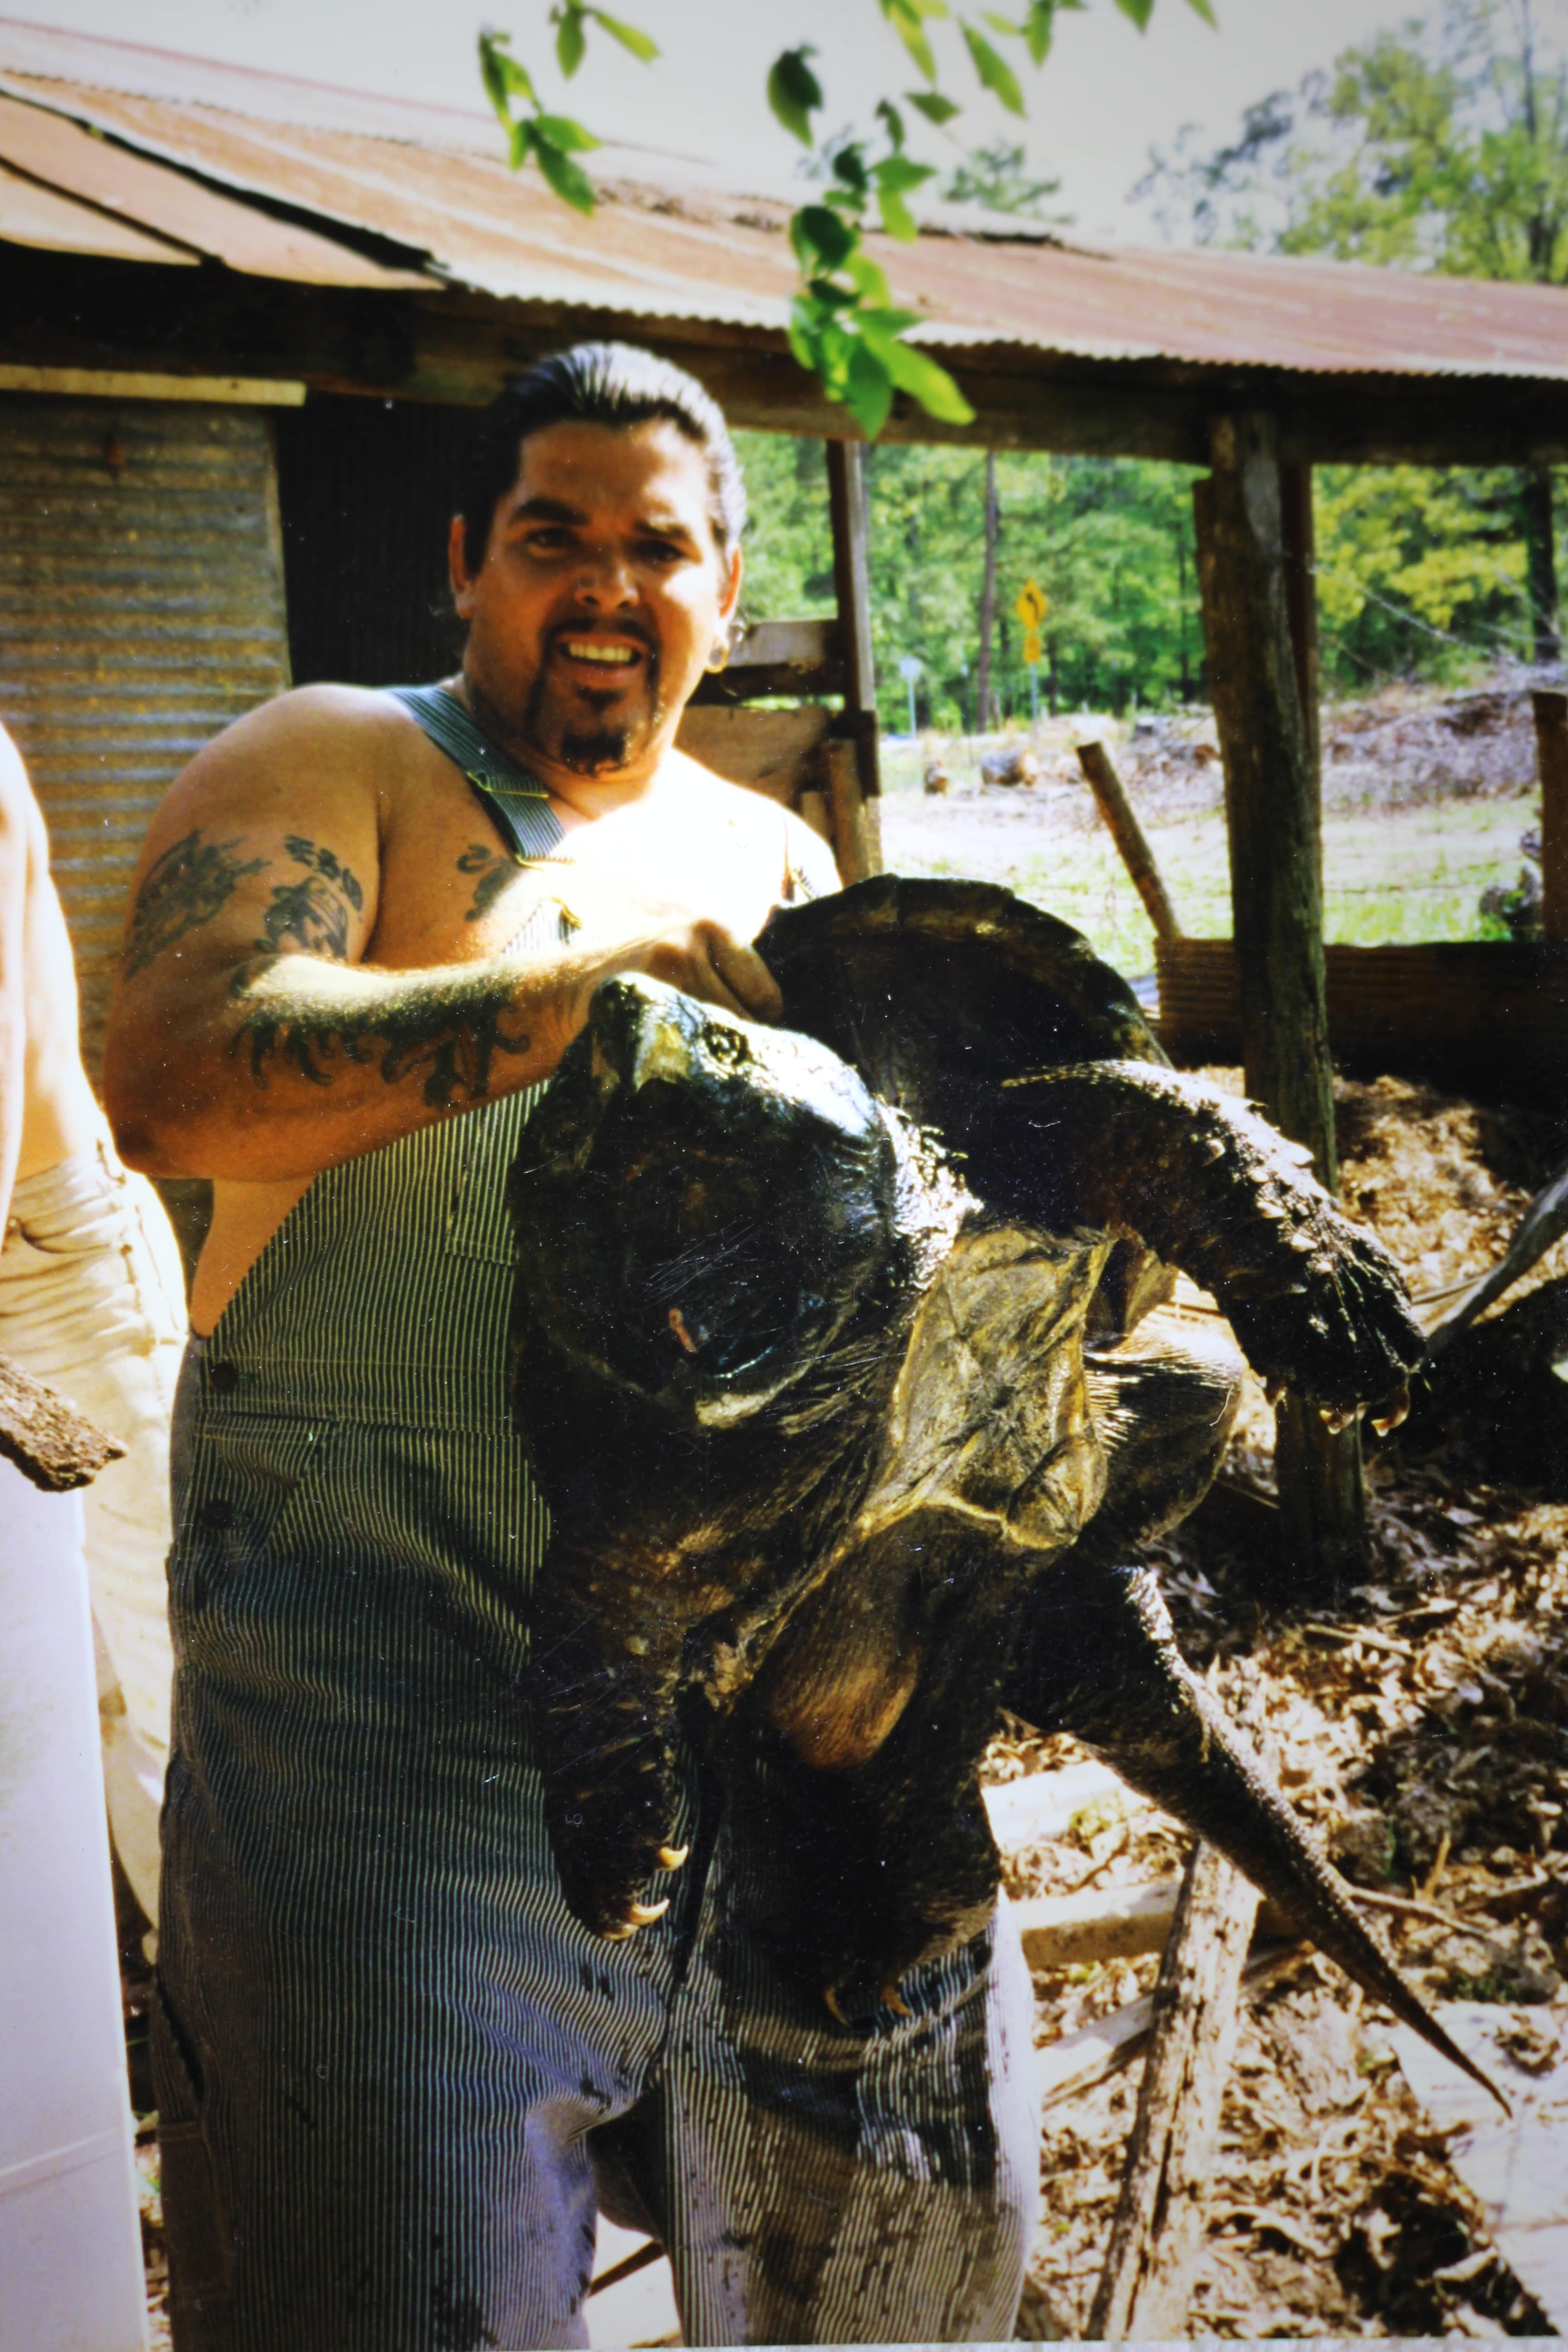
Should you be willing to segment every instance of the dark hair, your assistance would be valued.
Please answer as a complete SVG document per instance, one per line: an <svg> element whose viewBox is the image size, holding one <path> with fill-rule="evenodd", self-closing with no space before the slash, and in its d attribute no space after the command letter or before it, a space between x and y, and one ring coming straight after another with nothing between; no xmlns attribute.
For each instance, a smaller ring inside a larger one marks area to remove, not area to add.
<svg viewBox="0 0 1568 2352"><path fill-rule="evenodd" d="M563 422L584 422L619 429L658 419L669 421L703 451L708 465L711 522L721 551L727 555L739 543L746 520L746 492L741 469L722 413L705 389L688 373L646 351L617 342L588 342L546 357L512 381L485 412L477 427L462 478L458 511L464 522L464 552L469 572L477 572L483 562L496 506L517 478L521 442L533 433Z"/></svg>

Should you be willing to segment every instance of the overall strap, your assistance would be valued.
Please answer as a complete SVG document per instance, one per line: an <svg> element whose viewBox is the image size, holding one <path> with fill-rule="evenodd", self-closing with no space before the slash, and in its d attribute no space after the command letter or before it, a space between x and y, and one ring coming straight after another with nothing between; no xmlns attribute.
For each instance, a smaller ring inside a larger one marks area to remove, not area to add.
<svg viewBox="0 0 1568 2352"><path fill-rule="evenodd" d="M434 743L457 764L489 811L519 865L551 860L565 833L551 807L543 786L482 731L462 702L444 685L385 688L408 712Z"/></svg>

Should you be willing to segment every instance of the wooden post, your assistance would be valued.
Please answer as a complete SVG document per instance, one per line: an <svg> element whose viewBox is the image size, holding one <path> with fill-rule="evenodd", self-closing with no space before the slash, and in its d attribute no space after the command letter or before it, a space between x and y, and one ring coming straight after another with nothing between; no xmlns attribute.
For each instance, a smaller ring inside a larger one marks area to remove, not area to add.
<svg viewBox="0 0 1568 2352"><path fill-rule="evenodd" d="M1096 798L1097 804L1160 940L1173 940L1180 936L1180 926L1149 844L1118 772L1102 741L1093 741L1077 746L1079 766Z"/></svg>
<svg viewBox="0 0 1568 2352"><path fill-rule="evenodd" d="M1224 2101L1239 2025L1238 1996L1258 1898L1239 1873L1213 1849L1200 1843L1191 1857L1153 1998L1153 2024L1109 2251L1088 2324L1088 2337L1114 2342L1184 2336Z"/></svg>
<svg viewBox="0 0 1568 2352"><path fill-rule="evenodd" d="M1532 697L1542 804L1541 834L1542 881L1542 933L1546 939L1568 939L1568 693L1538 689Z"/></svg>
<svg viewBox="0 0 1568 2352"><path fill-rule="evenodd" d="M863 446L858 444L832 439L826 444L837 614L844 658L844 733L855 746L856 780L862 805L856 821L863 838L866 873L881 871L877 703L868 582L868 528Z"/></svg>
<svg viewBox="0 0 1568 2352"><path fill-rule="evenodd" d="M1315 624L1310 622L1310 478L1291 493L1300 635L1291 634L1285 490L1274 418L1247 412L1211 420L1211 475L1194 485L1201 587L1211 689L1225 769L1235 946L1239 978L1246 1086L1284 1133L1309 1147L1319 1179L1331 1191L1337 1184L1331 1057L1325 1002L1319 774L1300 687L1315 683ZM1287 1398L1277 1417L1277 1473L1289 1565L1318 1586L1331 1585L1364 1564L1364 1511L1358 1433L1330 1433L1315 1409Z"/></svg>
<svg viewBox="0 0 1568 2352"><path fill-rule="evenodd" d="M1318 780L1321 799L1321 706L1319 624L1315 573L1315 537L1311 467L1300 463L1281 464L1279 470L1281 514L1287 612L1301 717L1312 773Z"/></svg>

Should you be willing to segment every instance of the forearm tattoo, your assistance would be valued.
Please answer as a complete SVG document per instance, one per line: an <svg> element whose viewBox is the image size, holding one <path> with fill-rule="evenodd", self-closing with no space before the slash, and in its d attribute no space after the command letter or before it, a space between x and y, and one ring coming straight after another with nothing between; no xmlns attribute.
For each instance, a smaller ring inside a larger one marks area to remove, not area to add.
<svg viewBox="0 0 1568 2352"><path fill-rule="evenodd" d="M395 1085L422 1068L426 1073L422 1097L433 1108L452 1109L488 1099L495 1056L521 1056L531 1049L528 1034L506 1034L500 1024L510 1009L489 983L401 983L398 1003L382 993L360 1004L335 1005L268 984L276 959L266 959L237 973L230 993L246 1007L230 1051L247 1057L255 1083L265 1088L272 1065L290 1066L311 1084L326 1087L344 1064L375 1067L385 1085Z"/></svg>
<svg viewBox="0 0 1568 2352"><path fill-rule="evenodd" d="M363 909L363 892L357 879L331 851L301 836L286 836L285 846L291 860L309 869L301 879L273 887L270 904L263 918L264 937L254 943L260 953L298 951L343 962L348 957L351 915Z"/></svg>
<svg viewBox="0 0 1568 2352"><path fill-rule="evenodd" d="M483 919L520 870L515 861L482 844L473 844L457 859L458 872L475 877L473 898L466 912L466 920L472 922Z"/></svg>
<svg viewBox="0 0 1568 2352"><path fill-rule="evenodd" d="M268 862L264 856L243 862L235 854L242 845L242 837L204 845L199 829L182 838L155 862L140 887L132 915L122 958L124 977L132 978L183 936L215 919L242 879L260 871Z"/></svg>

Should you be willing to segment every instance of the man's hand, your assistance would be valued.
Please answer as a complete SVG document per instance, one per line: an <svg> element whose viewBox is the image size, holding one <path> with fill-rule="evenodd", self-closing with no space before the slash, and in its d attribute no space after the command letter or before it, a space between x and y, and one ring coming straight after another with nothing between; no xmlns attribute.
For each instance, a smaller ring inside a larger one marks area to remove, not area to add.
<svg viewBox="0 0 1568 2352"><path fill-rule="evenodd" d="M748 940L694 906L647 897L627 898L584 868L563 877L557 896L576 929L571 947L583 976L573 996L565 1044L585 1022L594 991L602 981L623 972L639 971L731 1013L767 1023L779 1019L783 999L773 977Z"/></svg>

